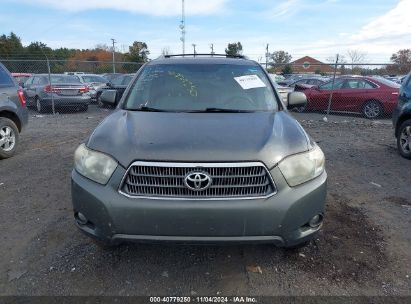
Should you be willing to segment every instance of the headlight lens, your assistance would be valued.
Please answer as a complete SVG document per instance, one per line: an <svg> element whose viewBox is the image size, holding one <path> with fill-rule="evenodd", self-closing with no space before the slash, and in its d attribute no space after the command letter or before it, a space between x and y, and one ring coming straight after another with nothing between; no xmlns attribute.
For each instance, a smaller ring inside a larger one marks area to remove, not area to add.
<svg viewBox="0 0 411 304"><path fill-rule="evenodd" d="M288 184L291 186L296 186L303 183L315 178L322 174L324 170L325 166L325 158L323 153L319 146L315 145L313 149L307 152L290 156L286 158L280 162L279 167Z"/></svg>
<svg viewBox="0 0 411 304"><path fill-rule="evenodd" d="M75 151L74 160L75 168L77 172L86 177L98 183L102 184L106 184L110 178L117 166L117 162L109 156L100 152L94 151L87 148L85 144L81 144Z"/></svg>

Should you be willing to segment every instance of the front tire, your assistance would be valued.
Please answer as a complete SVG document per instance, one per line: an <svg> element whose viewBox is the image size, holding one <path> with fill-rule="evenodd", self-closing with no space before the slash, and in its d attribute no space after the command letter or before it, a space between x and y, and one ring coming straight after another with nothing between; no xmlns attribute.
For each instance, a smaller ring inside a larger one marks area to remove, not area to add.
<svg viewBox="0 0 411 304"><path fill-rule="evenodd" d="M15 123L11 120L7 118L0 117L0 159L8 158L14 155L19 141L19 132L17 127Z"/></svg>
<svg viewBox="0 0 411 304"><path fill-rule="evenodd" d="M400 126L398 130L397 140L397 144L398 150L401 156L405 157L403 158L411 159L411 119L404 121Z"/></svg>
<svg viewBox="0 0 411 304"><path fill-rule="evenodd" d="M366 102L365 103L363 106L362 112L365 117L369 119L375 119L381 117L383 114L383 108L380 102L375 100L370 100Z"/></svg>

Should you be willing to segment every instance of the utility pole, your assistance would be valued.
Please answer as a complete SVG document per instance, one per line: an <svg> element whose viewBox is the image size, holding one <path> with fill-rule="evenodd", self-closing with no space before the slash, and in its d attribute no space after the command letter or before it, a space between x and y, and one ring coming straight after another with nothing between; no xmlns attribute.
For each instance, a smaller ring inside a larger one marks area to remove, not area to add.
<svg viewBox="0 0 411 304"><path fill-rule="evenodd" d="M184 0L182 0L182 17L180 27L181 32L181 36L180 40L182 41L182 48L183 56L185 53L185 33L186 35L185 26L185 5Z"/></svg>
<svg viewBox="0 0 411 304"><path fill-rule="evenodd" d="M210 46L211 50L211 55L214 55L214 46L212 42Z"/></svg>
<svg viewBox="0 0 411 304"><path fill-rule="evenodd" d="M192 44L193 48L193 53L195 56L196 52L196 44Z"/></svg>
<svg viewBox="0 0 411 304"><path fill-rule="evenodd" d="M268 65L269 51L269 44L267 44L266 47L266 69L268 69Z"/></svg>
<svg viewBox="0 0 411 304"><path fill-rule="evenodd" d="M51 72L49 59L47 55L45 53L42 45L40 45L40 49L43 54L46 58L46 62L48 70L48 78L51 89L51 92L52 110L53 116L55 113L55 109L54 94L54 90L53 85L51 81Z"/></svg>
<svg viewBox="0 0 411 304"><path fill-rule="evenodd" d="M336 57L336 61L335 63L333 76L332 83L331 92L329 96L329 98L327 110L326 115L323 119L323 120L327 122L328 121L327 117L329 114L331 109L332 97L333 97L334 85L336 76L337 68L338 68L339 54L337 54Z"/></svg>
<svg viewBox="0 0 411 304"><path fill-rule="evenodd" d="M112 53L113 69L113 73L116 73L115 66L115 46L116 40L113 38L111 38L112 42Z"/></svg>

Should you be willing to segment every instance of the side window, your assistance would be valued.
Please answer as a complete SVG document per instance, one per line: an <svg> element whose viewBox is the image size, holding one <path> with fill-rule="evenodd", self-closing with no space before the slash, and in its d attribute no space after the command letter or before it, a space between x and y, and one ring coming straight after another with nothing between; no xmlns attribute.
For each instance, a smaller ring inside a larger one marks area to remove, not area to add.
<svg viewBox="0 0 411 304"><path fill-rule="evenodd" d="M336 79L334 83L334 89L341 89L344 83L344 79ZM329 82L324 84L319 87L320 89L325 90L331 90L332 88L332 81Z"/></svg>
<svg viewBox="0 0 411 304"><path fill-rule="evenodd" d="M371 83L367 81L361 81L363 83L362 85L364 89L371 89L376 88L374 87L376 86Z"/></svg>
<svg viewBox="0 0 411 304"><path fill-rule="evenodd" d="M13 86L15 85L14 82L7 71L1 66L0 67L0 87L4 87Z"/></svg>
<svg viewBox="0 0 411 304"><path fill-rule="evenodd" d="M360 89L360 81L353 79L347 79L343 87L345 89Z"/></svg>

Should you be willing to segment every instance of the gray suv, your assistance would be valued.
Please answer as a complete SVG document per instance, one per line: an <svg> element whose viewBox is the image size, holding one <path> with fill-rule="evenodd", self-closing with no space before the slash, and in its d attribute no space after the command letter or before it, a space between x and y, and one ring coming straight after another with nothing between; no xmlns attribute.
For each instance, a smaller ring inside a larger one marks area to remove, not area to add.
<svg viewBox="0 0 411 304"><path fill-rule="evenodd" d="M286 109L305 104L305 95L299 92L290 93L286 103L282 102L268 75L258 63L242 57L215 56L167 56L151 61L141 68L125 92L115 112L104 120L75 152L72 176L72 198L76 223L82 232L107 244L116 244L126 241L164 241L188 243L271 243L285 248L306 244L320 229L323 219L327 177L324 167L324 154ZM108 90L100 97L107 103L115 103L116 92Z"/></svg>
<svg viewBox="0 0 411 304"><path fill-rule="evenodd" d="M0 63L0 159L8 158L14 155L19 141L19 134L28 121L28 113L24 96L22 89L20 88L4 65Z"/></svg>

